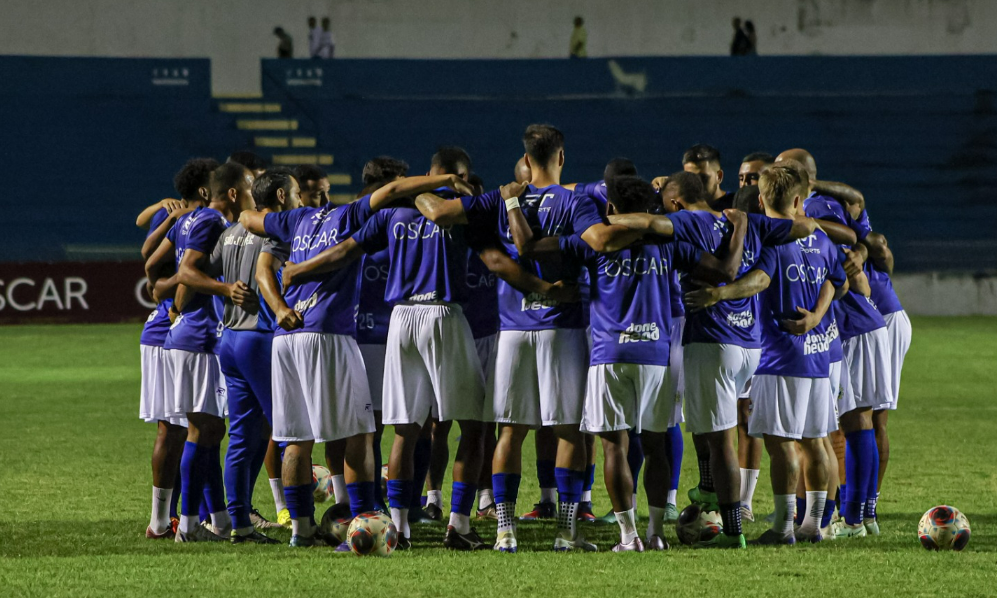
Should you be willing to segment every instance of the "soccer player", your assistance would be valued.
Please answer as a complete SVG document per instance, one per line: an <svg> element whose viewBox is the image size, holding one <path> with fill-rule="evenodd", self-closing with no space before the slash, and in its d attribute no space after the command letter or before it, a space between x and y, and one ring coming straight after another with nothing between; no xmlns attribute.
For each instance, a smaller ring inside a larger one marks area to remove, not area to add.
<svg viewBox="0 0 997 598"><path fill-rule="evenodd" d="M773 163L776 159L771 155L764 152L754 152L744 157L739 169L738 176L739 188L758 184L760 172L767 166Z"/></svg>
<svg viewBox="0 0 997 598"><path fill-rule="evenodd" d="M686 295L687 306L699 308L707 307L720 301L750 297L761 292L762 356L752 384L751 395L754 406L749 425L752 436L762 436L771 459L773 492L775 496L776 516L773 527L756 540L757 544L794 544L799 539L812 542L821 541L820 524L825 504L828 472L828 457L822 440L835 426L829 384L828 338L825 315L835 297L843 295L848 288L846 277L837 256L838 250L822 231L817 231L796 242L763 248L755 267L732 284L693 291ZM810 189L795 168L781 166L764 169L759 180L760 195L768 217L789 222L797 217L801 196ZM817 489L807 493L807 515L795 536L792 517L799 471L795 450L797 440L805 456L807 487Z"/></svg>
<svg viewBox="0 0 997 598"><path fill-rule="evenodd" d="M232 163L239 164L247 168L252 174L254 178L258 177L267 169L268 165L267 161L259 155L249 151L235 151L227 158L226 163Z"/></svg>
<svg viewBox="0 0 997 598"><path fill-rule="evenodd" d="M170 327L169 310L173 299L169 298L160 301L145 323L140 339L142 382L141 387L140 418L147 422L157 424L157 435L152 455L153 495L151 519L146 531L146 537L152 539L173 538L179 521L174 510L181 490L175 487L187 428L186 417L168 417L166 385L172 382L166 378L163 345ZM209 184L211 172L219 165L216 161L209 159L194 159L187 162L174 178L174 185L180 197L195 202L206 202L210 195ZM172 202L167 206L160 207L153 213L146 245L153 248L158 247L168 231L179 217L193 209L180 206L179 202ZM154 250L144 249L143 258L148 259Z"/></svg>
<svg viewBox="0 0 997 598"><path fill-rule="evenodd" d="M181 462L182 490L182 508L176 542L212 540L224 541L231 533L231 520L226 509L220 459L220 445L225 433L225 395L221 388L218 361L214 354L218 321L211 297L197 292L182 284L178 288L169 314L173 323L165 341L167 376L173 379L171 417L187 416L189 428ZM174 252L179 280L190 269L203 270L220 235L243 210L251 207L252 174L240 164L226 163L212 173L210 203L180 218L145 266L150 280L157 280L161 265ZM239 304L250 299L249 289L243 282L222 283L223 294ZM198 525L197 516L205 490L213 531Z"/></svg>
<svg viewBox="0 0 997 598"><path fill-rule="evenodd" d="M584 262L591 276L593 346L581 427L586 432L599 435L603 439L606 483L622 538L612 551L644 551L645 546L637 534L632 493L634 483L628 461L629 429L634 429L651 445L663 445L668 429L674 426L673 387L669 379L670 337L672 270L678 267L699 279L714 282L732 282L741 259L746 220L741 218L735 226L735 249L722 261L686 243L639 243L616 252L596 253L576 235L565 237L549 237L534 245L531 255L539 257L551 253ZM653 186L635 177L622 176L607 181L610 213L646 213L653 209L658 200ZM669 464L666 459L650 459L645 476L649 505L663 504ZM520 210L510 210L510 227L516 235L530 234ZM648 547L656 551L669 548L662 532L658 533L648 536Z"/></svg>
<svg viewBox="0 0 997 598"><path fill-rule="evenodd" d="M237 305L230 297L224 302L223 331L218 354L221 370L226 379L228 408L230 423L230 440L225 459L225 484L229 501L228 510L233 522L231 540L233 544L248 542L274 544L279 542L256 531L250 518L252 492L267 446L272 419L271 354L274 326L272 313L259 304L256 269L264 239L249 232L238 222L221 234L204 271L191 268L181 272L180 282L196 292L224 296L230 284L241 282L251 290L250 298ZM266 171L253 183L252 192L256 208L262 215L298 208L299 188L289 169Z"/></svg>
<svg viewBox="0 0 997 598"><path fill-rule="evenodd" d="M686 150L682 157L683 170L687 172L702 175L708 204L711 209L720 212L733 207L733 192L724 192L721 187L724 175L720 162L720 152L714 147L704 144L697 144Z"/></svg>
<svg viewBox="0 0 997 598"><path fill-rule="evenodd" d="M301 202L304 207L321 207L328 203L330 186L327 173L316 165L304 164L296 167L293 174L301 189Z"/></svg>
<svg viewBox="0 0 997 598"><path fill-rule="evenodd" d="M297 284L284 283L284 299L300 316L300 326L290 331L277 329L273 345L273 440L286 443L282 475L286 500L292 521L291 547L313 546L322 536L313 520L314 504L312 492L311 451L314 443L345 439L345 479L353 515L372 510L375 502L372 438L375 429L372 406L362 358L355 340L358 282L358 269L356 265ZM247 230L291 245L291 262L301 263L357 232L376 212L398 198L449 183L451 177L413 177L391 183L346 206L331 205L265 214L249 210L239 220ZM291 265L284 266L285 279Z"/></svg>

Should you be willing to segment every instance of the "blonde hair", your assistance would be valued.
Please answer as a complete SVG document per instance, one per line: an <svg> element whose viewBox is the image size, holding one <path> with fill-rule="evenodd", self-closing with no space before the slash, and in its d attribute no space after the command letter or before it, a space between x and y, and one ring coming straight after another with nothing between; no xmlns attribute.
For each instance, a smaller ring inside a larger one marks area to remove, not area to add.
<svg viewBox="0 0 997 598"><path fill-rule="evenodd" d="M770 208L781 213L788 213L792 211L794 198L800 193L804 186L803 176L801 174L801 170L790 165L779 164L770 166L761 171L758 184L760 194L764 203Z"/></svg>

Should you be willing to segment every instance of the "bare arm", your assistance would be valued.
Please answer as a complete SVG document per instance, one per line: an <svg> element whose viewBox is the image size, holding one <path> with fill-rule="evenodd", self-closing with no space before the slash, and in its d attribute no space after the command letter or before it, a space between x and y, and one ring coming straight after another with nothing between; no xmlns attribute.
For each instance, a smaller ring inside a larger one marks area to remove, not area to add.
<svg viewBox="0 0 997 598"><path fill-rule="evenodd" d="M370 203L373 210L381 209L397 199L435 190L442 187L448 187L463 195L473 195L474 190L467 182L455 175L437 175L435 176L421 176L407 177L387 184L372 193Z"/></svg>
<svg viewBox="0 0 997 598"><path fill-rule="evenodd" d="M603 253L618 251L628 246L643 237L643 233L632 230L628 227L617 224L606 225L599 223L591 226L582 233L581 237L593 250Z"/></svg>
<svg viewBox="0 0 997 598"><path fill-rule="evenodd" d="M835 244L852 245L857 242L857 236L854 230L847 226L826 220L815 220L818 226Z"/></svg>
<svg viewBox="0 0 997 598"><path fill-rule="evenodd" d="M748 222L746 214L737 210L725 210L725 214L734 227L727 246L717 254L723 254L723 259L704 251L697 265L690 273L693 279L706 282L715 285L723 283L731 283L735 281L741 265L745 238Z"/></svg>
<svg viewBox="0 0 997 598"><path fill-rule="evenodd" d="M674 228L670 219L664 215L655 215L644 213L630 213L632 214L613 215L609 217L610 224L617 225L626 227L633 231L639 231L643 234L653 234L665 237L672 237L674 234Z"/></svg>
<svg viewBox="0 0 997 598"><path fill-rule="evenodd" d="M479 256L487 268L507 283L523 293L536 293L544 295L558 302L575 302L579 301L577 285L566 284L562 281L550 283L525 270L501 250L496 248L487 248L480 252Z"/></svg>
<svg viewBox="0 0 997 598"><path fill-rule="evenodd" d="M811 235L817 228L817 222L812 218L802 216L798 216L794 218L792 227L789 236L789 240L796 240L805 238Z"/></svg>
<svg viewBox="0 0 997 598"><path fill-rule="evenodd" d="M163 239L151 256L146 261L145 266L149 295L153 295L153 290L158 279L162 277L163 268L174 258L174 244L168 239Z"/></svg>
<svg viewBox="0 0 997 598"><path fill-rule="evenodd" d="M894 258L891 250L889 249L887 240L885 236L879 233L872 231L862 240L862 244L866 246L868 250L868 256L876 267L881 270L892 276L894 265Z"/></svg>
<svg viewBox="0 0 997 598"><path fill-rule="evenodd" d="M258 257L255 277L261 294L267 304L275 314L276 323L282 328L289 331L303 326L303 319L301 314L288 306L280 292L280 287L276 275L282 264L274 255L262 251Z"/></svg>
<svg viewBox="0 0 997 598"><path fill-rule="evenodd" d="M693 311L704 309L715 304L720 301L750 297L762 292L769 286L771 279L764 271L755 268L733 283L728 285L717 287L706 286L689 292L684 295L685 306Z"/></svg>
<svg viewBox="0 0 997 598"><path fill-rule="evenodd" d="M168 198L153 204L143 209L136 219L136 226L142 229L148 229L154 214L164 207L171 212L176 209L187 207L186 201Z"/></svg>
<svg viewBox="0 0 997 598"><path fill-rule="evenodd" d="M829 280L825 280L822 284L816 305L810 310L796 305L796 310L802 317L795 319L784 319L781 323L785 330L794 335L801 336L810 331L818 325L824 317L832 302L835 294L835 289L833 285Z"/></svg>
<svg viewBox="0 0 997 598"><path fill-rule="evenodd" d="M239 222L245 229L254 234L266 237L264 222L266 214L262 212L254 210L245 210L240 213Z"/></svg>
<svg viewBox="0 0 997 598"><path fill-rule="evenodd" d="M148 235L142 246L141 254L144 259L148 259L166 236L179 217L193 211L193 208L183 207L167 207L169 216L152 233Z"/></svg>
<svg viewBox="0 0 997 598"><path fill-rule="evenodd" d="M284 265L283 276L283 284L285 289L303 279L323 273L329 272L343 268L363 256L364 252L362 248L353 238L349 238L305 261L299 264L288 262Z"/></svg>
<svg viewBox="0 0 997 598"><path fill-rule="evenodd" d="M178 283L196 292L230 298L235 305L245 306L255 302L256 296L244 281L223 282L209 276L204 271L208 261L208 255L200 251L189 249L184 252L178 271Z"/></svg>
<svg viewBox="0 0 997 598"><path fill-rule="evenodd" d="M441 227L447 227L458 224L467 224L467 219L462 202L458 199L447 200L431 193L422 193L416 197L415 206L423 216Z"/></svg>
<svg viewBox="0 0 997 598"><path fill-rule="evenodd" d="M858 206L860 212L865 207L865 202L864 195L858 190L844 183L829 181L815 180L813 183L813 190L822 195L829 196L846 205Z"/></svg>

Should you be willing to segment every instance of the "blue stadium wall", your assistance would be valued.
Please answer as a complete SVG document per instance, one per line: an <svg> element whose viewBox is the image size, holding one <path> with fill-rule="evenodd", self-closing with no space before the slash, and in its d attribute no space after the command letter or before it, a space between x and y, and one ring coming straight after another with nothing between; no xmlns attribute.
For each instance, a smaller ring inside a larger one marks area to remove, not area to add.
<svg viewBox="0 0 997 598"><path fill-rule="evenodd" d="M350 175L352 183L333 190L344 194L355 190L364 160L385 153L408 160L416 173L425 171L434 148L442 143L466 146L488 187L506 182L521 151L520 134L530 122L551 122L567 134L565 181L598 180L606 160L619 155L631 157L645 176L678 170L681 151L693 143L710 143L722 149L727 188L734 188L741 155L804 146L816 155L821 178L847 181L865 191L874 226L887 234L896 250L898 271L997 269L997 237L991 230L997 215L997 124L995 60L989 56L954 57L860 57L630 58L587 60L522 60L408 61L404 60L262 61L264 101L278 103L284 118L295 118L299 133L316 138L315 152L334 156L329 170ZM7 195L0 238L0 262L135 257L143 235L134 227L134 216L146 203L173 195L171 177L186 158L207 155L222 159L234 149L253 149L257 134L237 128L234 115L223 113L209 92L210 64L202 59L97 59L0 57L0 126Z"/></svg>

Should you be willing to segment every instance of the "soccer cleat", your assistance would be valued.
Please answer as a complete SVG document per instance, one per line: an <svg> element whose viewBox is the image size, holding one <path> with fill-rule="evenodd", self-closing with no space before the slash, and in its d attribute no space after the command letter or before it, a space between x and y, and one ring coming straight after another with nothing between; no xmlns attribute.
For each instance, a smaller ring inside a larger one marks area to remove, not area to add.
<svg viewBox="0 0 997 598"><path fill-rule="evenodd" d="M773 546L778 545L795 545L796 541L795 536L791 534L786 535L770 529L764 532L761 536L756 539L751 541L749 544L762 546L767 545Z"/></svg>
<svg viewBox="0 0 997 598"><path fill-rule="evenodd" d="M411 539L402 534L399 534L397 544L394 550L400 550L402 551L409 550L412 548Z"/></svg>
<svg viewBox="0 0 997 598"><path fill-rule="evenodd" d="M596 519L595 522L600 525L613 525L617 524L617 521L615 513L611 508L608 513L602 517Z"/></svg>
<svg viewBox="0 0 997 598"><path fill-rule="evenodd" d="M811 532L806 531L799 527L793 535L798 543L818 543L824 540L821 530L818 530Z"/></svg>
<svg viewBox="0 0 997 598"><path fill-rule="evenodd" d="M484 550L488 548L484 542L473 527L465 534L458 533L454 527L448 525L444 540L444 546L449 549L463 551L469 551Z"/></svg>
<svg viewBox="0 0 997 598"><path fill-rule="evenodd" d="M250 511L250 520L253 526L257 529L273 529L283 527L278 523L272 522L267 519L255 508Z"/></svg>
<svg viewBox="0 0 997 598"><path fill-rule="evenodd" d="M741 519L747 521L754 522L753 513L751 509L747 507L742 505L740 508Z"/></svg>
<svg viewBox="0 0 997 598"><path fill-rule="evenodd" d="M554 551L561 552L575 551L588 552L598 552L597 545L587 541L580 534L575 540L564 538L560 531L555 538L553 547Z"/></svg>
<svg viewBox="0 0 997 598"><path fill-rule="evenodd" d="M492 504L485 508L477 510L476 514L476 518L482 520L486 519L491 520L497 520L498 518L496 505Z"/></svg>
<svg viewBox="0 0 997 598"><path fill-rule="evenodd" d="M230 540L232 544L254 543L255 544L280 544L280 541L269 537L259 532L254 529L250 534L245 535L241 535L236 531L232 529Z"/></svg>
<svg viewBox="0 0 997 598"><path fill-rule="evenodd" d="M422 506L417 508L410 508L408 516L408 523L411 525L418 524L437 523L439 519L433 520Z"/></svg>
<svg viewBox="0 0 997 598"><path fill-rule="evenodd" d="M513 531L506 531L499 533L493 549L500 552L511 553L517 553L517 540Z"/></svg>
<svg viewBox="0 0 997 598"><path fill-rule="evenodd" d="M277 517L277 522L279 526L286 528L291 528L292 524L290 514L288 509L284 508L279 511Z"/></svg>
<svg viewBox="0 0 997 598"><path fill-rule="evenodd" d="M145 532L145 537L148 539L171 539L175 537L175 532L171 526L161 533L156 533L151 526L148 526Z"/></svg>
<svg viewBox="0 0 997 598"><path fill-rule="evenodd" d="M588 501L580 503L576 515L576 520L581 522L590 523L595 523L596 519L592 511L592 503Z"/></svg>
<svg viewBox="0 0 997 598"><path fill-rule="evenodd" d="M700 506L706 511L719 511L719 504L716 492L704 492L697 486L692 488L688 492L688 496L691 502Z"/></svg>
<svg viewBox="0 0 997 598"><path fill-rule="evenodd" d="M541 502L535 504L533 510L520 516L520 520L527 521L534 521L544 519L554 519L557 515L557 507L555 503L551 502Z"/></svg>
<svg viewBox="0 0 997 598"><path fill-rule="evenodd" d="M289 547L296 547L300 548L305 547L311 547L315 546L317 542L315 536L305 536L294 534L289 541Z"/></svg>
<svg viewBox="0 0 997 598"><path fill-rule="evenodd" d="M175 542L179 543L198 542L223 542L228 540L228 538L217 535L206 526L202 525L198 525L193 532L188 533L184 533L178 530L175 536Z"/></svg>
<svg viewBox="0 0 997 598"><path fill-rule="evenodd" d="M424 510L426 518L430 521L437 522L442 522L442 518L443 514L442 510L440 506L433 503L429 503L431 504L427 504Z"/></svg>
<svg viewBox="0 0 997 598"><path fill-rule="evenodd" d="M880 530L877 519L865 519L863 523L868 536L876 536L880 535Z"/></svg>
<svg viewBox="0 0 997 598"><path fill-rule="evenodd" d="M728 549L742 549L746 548L746 541L744 535L740 534L736 536L729 536L723 533L721 533L708 540L702 540L694 544L693 547L703 549L711 548Z"/></svg>
<svg viewBox="0 0 997 598"><path fill-rule="evenodd" d="M635 537L631 542L624 544L620 542L613 546L611 550L613 552L644 552L645 548L639 537Z"/></svg>
<svg viewBox="0 0 997 598"><path fill-rule="evenodd" d="M646 549L652 551L661 551L670 550L670 545L662 536L654 535L648 538L646 544Z"/></svg>
<svg viewBox="0 0 997 598"><path fill-rule="evenodd" d="M664 523L677 523L679 516L679 511L676 504L666 503L664 515Z"/></svg>
<svg viewBox="0 0 997 598"><path fill-rule="evenodd" d="M834 524L830 522L828 525L820 530L823 540L833 540L836 538L833 534L833 530Z"/></svg>
<svg viewBox="0 0 997 598"><path fill-rule="evenodd" d="M352 552L352 550L347 542L341 542L334 550L334 552L344 553L348 553Z"/></svg>
<svg viewBox="0 0 997 598"><path fill-rule="evenodd" d="M836 523L832 524L832 534L835 540L867 537L868 533L865 526L861 523L854 526L848 524L843 520L841 520Z"/></svg>

